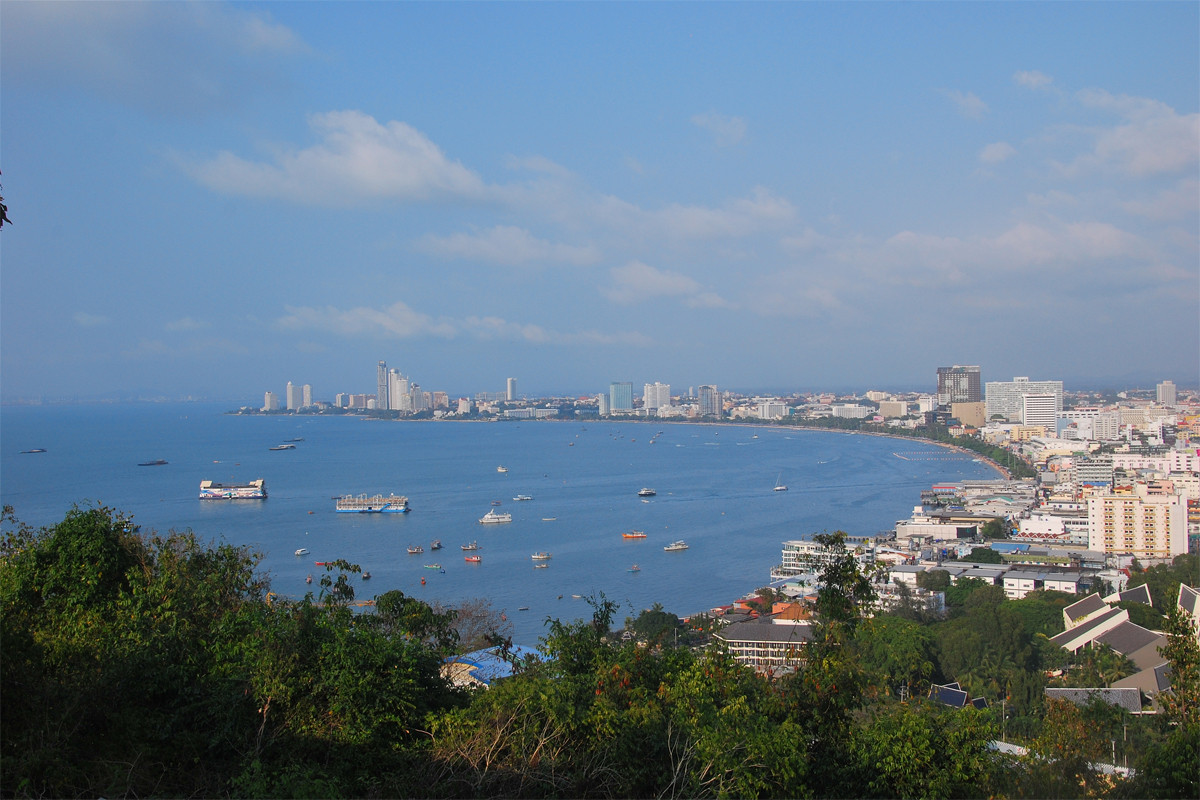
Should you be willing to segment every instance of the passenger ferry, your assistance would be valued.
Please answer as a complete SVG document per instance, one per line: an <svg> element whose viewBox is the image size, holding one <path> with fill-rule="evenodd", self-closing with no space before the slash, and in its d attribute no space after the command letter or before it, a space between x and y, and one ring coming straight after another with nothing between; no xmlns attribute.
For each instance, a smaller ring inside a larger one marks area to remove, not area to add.
<svg viewBox="0 0 1200 800"><path fill-rule="evenodd" d="M354 496L344 496L336 498L336 511L340 513L404 513L409 511L407 496L398 496L393 493L387 496L380 494L369 496L365 494Z"/></svg>
<svg viewBox="0 0 1200 800"><path fill-rule="evenodd" d="M200 483L199 499L266 499L267 495L263 478L246 483L240 484L226 484L205 480Z"/></svg>
<svg viewBox="0 0 1200 800"><path fill-rule="evenodd" d="M503 512L498 512L494 509L491 509L478 521L482 524L508 523L512 521L512 517L511 513Z"/></svg>

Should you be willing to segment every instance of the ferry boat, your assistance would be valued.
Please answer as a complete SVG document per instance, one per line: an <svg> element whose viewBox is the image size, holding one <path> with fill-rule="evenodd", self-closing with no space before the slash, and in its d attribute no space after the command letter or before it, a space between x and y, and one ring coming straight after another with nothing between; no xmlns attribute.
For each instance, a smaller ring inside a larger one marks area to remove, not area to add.
<svg viewBox="0 0 1200 800"><path fill-rule="evenodd" d="M498 512L494 509L491 509L482 517L478 520L482 524L487 524L508 523L512 521L512 517L511 513L503 512Z"/></svg>
<svg viewBox="0 0 1200 800"><path fill-rule="evenodd" d="M632 530L621 534L624 539L642 539L646 538L646 534L644 532L636 530Z"/></svg>
<svg viewBox="0 0 1200 800"><path fill-rule="evenodd" d="M649 488L643 488L637 493L639 497L651 497L656 496L656 490Z"/></svg>
<svg viewBox="0 0 1200 800"><path fill-rule="evenodd" d="M267 495L263 478L246 483L237 484L235 483L227 484L206 480L200 482L199 499L265 499Z"/></svg>
<svg viewBox="0 0 1200 800"><path fill-rule="evenodd" d="M477 555L469 555L464 557L464 561L470 563L481 563L481 556Z"/></svg>
<svg viewBox="0 0 1200 800"><path fill-rule="evenodd" d="M682 540L678 540L664 547L664 551L680 551L688 549L689 546Z"/></svg>
<svg viewBox="0 0 1200 800"><path fill-rule="evenodd" d="M398 496L393 493L387 496L380 494L369 496L365 494L354 496L344 496L336 498L335 511L342 513L404 513L409 511L407 496Z"/></svg>
<svg viewBox="0 0 1200 800"><path fill-rule="evenodd" d="M475 551L479 549L478 543L475 541L469 542L471 543L461 545L461 549L464 551Z"/></svg>
<svg viewBox="0 0 1200 800"><path fill-rule="evenodd" d="M424 551L422 547L418 545L413 546L407 546L407 553L411 555L424 553Z"/></svg>
<svg viewBox="0 0 1200 800"><path fill-rule="evenodd" d="M543 561L548 560L552 558L552 554L544 551L540 551L530 555L533 560Z"/></svg>

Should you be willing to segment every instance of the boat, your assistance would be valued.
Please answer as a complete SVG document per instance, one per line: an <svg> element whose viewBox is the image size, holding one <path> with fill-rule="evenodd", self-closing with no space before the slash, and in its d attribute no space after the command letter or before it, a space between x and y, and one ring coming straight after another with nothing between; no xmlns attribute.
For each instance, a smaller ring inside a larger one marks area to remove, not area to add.
<svg viewBox="0 0 1200 800"><path fill-rule="evenodd" d="M639 497L652 497L656 495L656 490L649 488L643 488L637 493Z"/></svg>
<svg viewBox="0 0 1200 800"><path fill-rule="evenodd" d="M411 555L424 553L424 551L422 547L418 545L413 546L407 546L407 553Z"/></svg>
<svg viewBox="0 0 1200 800"><path fill-rule="evenodd" d="M464 557L464 561L470 563L481 563L481 556L477 555L469 555Z"/></svg>
<svg viewBox="0 0 1200 800"><path fill-rule="evenodd" d="M497 467L497 472L500 473L506 473L508 472L508 468L503 466L504 465L501 465Z"/></svg>
<svg viewBox="0 0 1200 800"><path fill-rule="evenodd" d="M549 567L549 563L538 563L533 565L535 569L544 569Z"/></svg>
<svg viewBox="0 0 1200 800"><path fill-rule="evenodd" d="M523 495L518 495L513 498L514 501L529 501L533 499L532 496L521 494Z"/></svg>
<svg viewBox="0 0 1200 800"><path fill-rule="evenodd" d="M487 512L484 516L479 519L480 524L485 524L508 523L512 521L512 515L509 513L499 513L493 509Z"/></svg>
<svg viewBox="0 0 1200 800"><path fill-rule="evenodd" d="M548 517L546 518L542 518L542 521L556 521L557 517Z"/></svg>
<svg viewBox="0 0 1200 800"><path fill-rule="evenodd" d="M788 487L781 482L782 473L781 472L777 479L776 484L772 490L778 492L783 491L787 491Z"/></svg>
<svg viewBox="0 0 1200 800"><path fill-rule="evenodd" d="M371 578L371 574L369 572L365 571L364 571L361 576L363 580L367 580Z"/></svg>
<svg viewBox="0 0 1200 800"><path fill-rule="evenodd" d="M464 551L475 551L479 549L479 547L476 541L473 541L467 544L461 545L461 549Z"/></svg>
<svg viewBox="0 0 1200 800"><path fill-rule="evenodd" d="M306 583L311 585L312 581L312 576L310 573L306 578Z"/></svg>
<svg viewBox="0 0 1200 800"><path fill-rule="evenodd" d="M289 450L296 449L296 445L291 443L285 443L277 445L268 448L272 451L276 451Z"/></svg>
<svg viewBox="0 0 1200 800"><path fill-rule="evenodd" d="M529 610L529 606L520 606L522 607L518 607L518 611L525 611Z"/></svg>
<svg viewBox="0 0 1200 800"><path fill-rule="evenodd" d="M327 562L323 561L316 561L313 563L317 566L326 566Z"/></svg>
<svg viewBox="0 0 1200 800"><path fill-rule="evenodd" d="M503 503L502 502L498 500L496 500L491 502L492 507L493 506L499 506Z"/></svg>
<svg viewBox="0 0 1200 800"><path fill-rule="evenodd" d="M302 547L295 550L295 556L301 556L306 555L311 551L307 548Z"/></svg>
<svg viewBox="0 0 1200 800"><path fill-rule="evenodd" d="M624 539L642 539L646 538L646 534L644 532L636 530L632 530L621 534Z"/></svg>
<svg viewBox="0 0 1200 800"><path fill-rule="evenodd" d="M155 460L144 462L140 462L137 466L157 466L166 465L169 463L165 460L161 459L155 459Z"/></svg>
<svg viewBox="0 0 1200 800"><path fill-rule="evenodd" d="M430 550L435 551L441 549L442 547L440 540L432 540Z"/></svg>
<svg viewBox="0 0 1200 800"><path fill-rule="evenodd" d="M531 555L532 560L548 560L552 558L552 554L548 552L543 551L539 551Z"/></svg>
<svg viewBox="0 0 1200 800"><path fill-rule="evenodd" d="M664 551L680 551L688 549L689 546L682 540L678 540L664 547Z"/></svg>
<svg viewBox="0 0 1200 800"><path fill-rule="evenodd" d="M297 437L286 440L286 442L302 442L306 440L302 437Z"/></svg>
<svg viewBox="0 0 1200 800"><path fill-rule="evenodd" d="M38 454L47 452L47 450L43 448L34 448L20 451L20 454Z"/></svg>
<svg viewBox="0 0 1200 800"><path fill-rule="evenodd" d="M640 572L640 568L636 563L629 568L628 572Z"/></svg>
<svg viewBox="0 0 1200 800"><path fill-rule="evenodd" d="M233 483L227 484L206 480L200 482L199 499L266 499L267 495L263 478L246 483Z"/></svg>
<svg viewBox="0 0 1200 800"><path fill-rule="evenodd" d="M432 563L426 564L424 566L425 569L438 570L444 571L443 567L438 563Z"/></svg>
<svg viewBox="0 0 1200 800"><path fill-rule="evenodd" d="M398 496L393 493L386 496L379 494L369 496L365 494L360 494L356 496L341 496L336 498L335 511L342 513L405 513L409 511L407 496Z"/></svg>

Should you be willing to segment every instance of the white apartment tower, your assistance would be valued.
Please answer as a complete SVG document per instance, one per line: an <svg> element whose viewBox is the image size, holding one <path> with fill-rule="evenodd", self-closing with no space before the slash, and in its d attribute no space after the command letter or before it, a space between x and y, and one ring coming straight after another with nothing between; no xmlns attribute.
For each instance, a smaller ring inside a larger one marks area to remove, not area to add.
<svg viewBox="0 0 1200 800"><path fill-rule="evenodd" d="M308 407L313 405L313 389L311 384L304 384L301 391L302 405L304 407Z"/></svg>
<svg viewBox="0 0 1200 800"><path fill-rule="evenodd" d="M1023 396L1027 394L1054 395L1056 413L1063 410L1063 381L1030 381L1028 377L1015 377L1011 382L990 381L985 384L986 415L989 420L996 415L1002 416L1006 421L1013 422L1021 420Z"/></svg>
<svg viewBox="0 0 1200 800"><path fill-rule="evenodd" d="M286 386L285 393L286 410L295 410L299 408L303 405L303 397L301 388L289 381Z"/></svg>
<svg viewBox="0 0 1200 800"><path fill-rule="evenodd" d="M514 377L509 377L506 381L506 401L515 401L517 398L517 379Z"/></svg>
<svg viewBox="0 0 1200 800"><path fill-rule="evenodd" d="M1055 436L1057 424L1057 402L1054 394L1040 394L1028 393L1021 396L1021 422L1024 427L1038 426L1042 427L1048 436Z"/></svg>
<svg viewBox="0 0 1200 800"><path fill-rule="evenodd" d="M670 385L657 382L644 384L643 404L646 409L652 409L656 410L663 407L670 406L671 402L671 394Z"/></svg>
<svg viewBox="0 0 1200 800"><path fill-rule="evenodd" d="M699 388L699 414L702 416L720 416L722 412L722 408L721 397L715 385L701 385Z"/></svg>
<svg viewBox="0 0 1200 800"><path fill-rule="evenodd" d="M1172 381L1167 380L1157 385L1156 399L1158 404L1163 406L1174 407L1176 404L1176 386Z"/></svg>
<svg viewBox="0 0 1200 800"><path fill-rule="evenodd" d="M278 411L280 407L279 397L274 392L266 391L264 397L263 411Z"/></svg>
<svg viewBox="0 0 1200 800"><path fill-rule="evenodd" d="M389 397L389 372L385 361L380 360L377 365L377 382L376 409L387 409L391 407Z"/></svg>
<svg viewBox="0 0 1200 800"><path fill-rule="evenodd" d="M1187 552L1187 500L1179 495L1148 495L1143 491L1132 494L1108 494L1093 496L1088 499L1088 518L1089 550L1113 554L1131 555L1143 559L1168 559ZM1144 490L1144 484L1137 484L1135 490Z"/></svg>

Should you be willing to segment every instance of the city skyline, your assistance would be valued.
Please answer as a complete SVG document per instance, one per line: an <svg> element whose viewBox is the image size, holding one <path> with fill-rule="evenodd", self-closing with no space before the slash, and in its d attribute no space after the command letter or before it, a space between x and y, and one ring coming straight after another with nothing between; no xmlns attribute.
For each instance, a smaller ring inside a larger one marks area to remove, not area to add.
<svg viewBox="0 0 1200 800"><path fill-rule="evenodd" d="M932 365L981 364L984 381L1027 375L1093 388L1200 384L1200 8L1195 4L270 4L4 3L0 31L0 85L5 101L3 192L7 206L0 301L0 400L141 393L251 399L290 380L369 393L374 387L363 367L385 356L422 384L459 395L502 390L513 375L526 396L602 393L613 380L770 391L928 388Z"/></svg>

